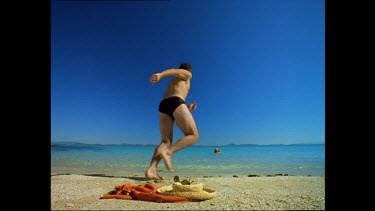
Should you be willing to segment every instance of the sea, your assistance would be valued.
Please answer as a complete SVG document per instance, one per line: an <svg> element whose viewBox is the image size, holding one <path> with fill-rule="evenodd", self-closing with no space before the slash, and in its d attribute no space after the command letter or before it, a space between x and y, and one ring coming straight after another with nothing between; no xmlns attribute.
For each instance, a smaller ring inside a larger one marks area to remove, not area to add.
<svg viewBox="0 0 375 211"><path fill-rule="evenodd" d="M262 145L228 146L192 146L179 151L173 156L172 161L174 172L168 172L162 160L158 166L158 171L161 176L217 176L240 175L259 174L257 175L277 174L319 176L325 176L325 144L305 144L303 145ZM94 174L110 176L143 176L149 165L156 146L101 145L59 145L51 147L51 174L77 174L90 175ZM219 148L222 153L214 153L214 148Z"/></svg>

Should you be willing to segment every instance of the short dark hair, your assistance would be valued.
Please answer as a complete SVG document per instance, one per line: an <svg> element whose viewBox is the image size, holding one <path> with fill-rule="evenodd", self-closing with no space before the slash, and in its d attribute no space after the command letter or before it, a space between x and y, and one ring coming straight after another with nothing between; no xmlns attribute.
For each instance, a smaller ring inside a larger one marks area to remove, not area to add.
<svg viewBox="0 0 375 211"><path fill-rule="evenodd" d="M181 63L180 67L178 68L188 70L190 73L192 68L190 64L186 63Z"/></svg>

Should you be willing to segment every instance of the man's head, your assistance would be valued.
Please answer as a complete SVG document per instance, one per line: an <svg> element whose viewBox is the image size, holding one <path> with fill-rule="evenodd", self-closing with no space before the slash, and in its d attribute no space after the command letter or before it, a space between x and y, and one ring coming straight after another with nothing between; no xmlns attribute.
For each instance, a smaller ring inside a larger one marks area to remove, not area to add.
<svg viewBox="0 0 375 211"><path fill-rule="evenodd" d="M189 70L187 71L191 72L191 65L187 63L182 63L179 68L182 69Z"/></svg>

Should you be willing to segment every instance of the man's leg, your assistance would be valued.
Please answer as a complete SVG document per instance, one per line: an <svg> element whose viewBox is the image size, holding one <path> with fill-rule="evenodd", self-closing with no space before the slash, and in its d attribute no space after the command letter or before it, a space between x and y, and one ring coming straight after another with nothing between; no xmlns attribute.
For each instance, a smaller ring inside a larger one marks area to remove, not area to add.
<svg viewBox="0 0 375 211"><path fill-rule="evenodd" d="M176 122L178 126L184 134L185 136L178 140L175 144L168 147L168 145L164 145L161 149L161 157L164 161L168 170L173 172L173 168L171 163L171 159L174 153L180 150L192 145L196 143L199 137L198 131L193 117L190 111L187 107L186 104L182 104L178 107L177 107L173 114L175 118Z"/></svg>
<svg viewBox="0 0 375 211"><path fill-rule="evenodd" d="M190 111L186 105L187 104L182 104L173 112L178 127L179 127L184 134L185 136L180 139L173 145L172 144L171 150L173 154L178 151L192 145L196 143L199 137L198 129L197 129L195 121Z"/></svg>
<svg viewBox="0 0 375 211"><path fill-rule="evenodd" d="M161 155L163 150L164 152L166 148L168 148L172 145L173 135L173 126L174 120L171 119L168 115L161 113L160 114L160 120L159 125L160 123L160 129L162 140L158 147L155 150L149 167L145 174L146 178L151 179L159 179L157 180L163 179L158 175L157 171L157 167L162 157Z"/></svg>

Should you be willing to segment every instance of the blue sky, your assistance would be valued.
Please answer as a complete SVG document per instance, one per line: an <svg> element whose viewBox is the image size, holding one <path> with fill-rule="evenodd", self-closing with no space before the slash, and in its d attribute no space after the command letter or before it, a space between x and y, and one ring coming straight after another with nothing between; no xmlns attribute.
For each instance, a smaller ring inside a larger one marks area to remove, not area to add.
<svg viewBox="0 0 375 211"><path fill-rule="evenodd" d="M197 145L248 144L289 144L325 141L325 2L320 0L171 0L167 1L52 1L51 6L51 142L70 141L88 143L113 144L125 143L156 144L160 142L158 105L170 79L166 78L153 86L149 81L149 76L168 68L177 68L183 61L192 64L193 77L187 102L196 101L199 107L193 113L200 135ZM175 125L174 141L183 135Z"/></svg>

